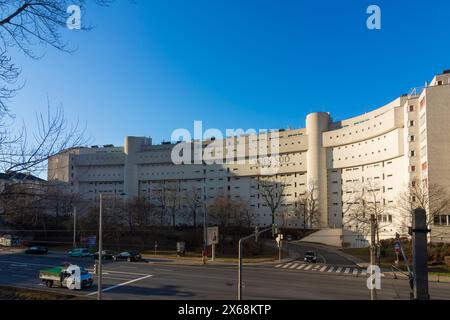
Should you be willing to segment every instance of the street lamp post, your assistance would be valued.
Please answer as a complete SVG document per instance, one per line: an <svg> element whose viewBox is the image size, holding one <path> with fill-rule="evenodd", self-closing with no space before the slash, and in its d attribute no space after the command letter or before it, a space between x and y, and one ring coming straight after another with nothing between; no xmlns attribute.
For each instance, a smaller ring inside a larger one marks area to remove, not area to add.
<svg viewBox="0 0 450 320"><path fill-rule="evenodd" d="M207 221L206 204L204 208L203 227L203 235L204 239L203 244L203 249L202 256L203 262L205 265L206 261L207 243Z"/></svg>
<svg viewBox="0 0 450 320"><path fill-rule="evenodd" d="M248 236L241 238L238 243L238 300L242 300L242 260L243 250L242 246L244 241L254 237L257 242L258 240L259 235L265 232L272 230L274 230L274 225L272 225L272 227L261 230L257 228L255 228L255 233L252 234Z"/></svg>
<svg viewBox="0 0 450 320"><path fill-rule="evenodd" d="M102 194L100 194L99 216L99 252L98 273L98 300L102 300L102 262L103 258L102 253Z"/></svg>
<svg viewBox="0 0 450 320"><path fill-rule="evenodd" d="M77 211L76 213L76 208L74 205L73 212L73 220L74 218L73 223L74 227L73 228L73 247L75 250L76 246L76 217Z"/></svg>

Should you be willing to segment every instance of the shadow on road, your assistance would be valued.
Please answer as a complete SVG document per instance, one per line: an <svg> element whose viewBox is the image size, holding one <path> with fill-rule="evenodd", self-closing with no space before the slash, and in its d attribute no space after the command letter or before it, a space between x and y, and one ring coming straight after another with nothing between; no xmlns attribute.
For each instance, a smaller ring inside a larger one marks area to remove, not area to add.
<svg viewBox="0 0 450 320"><path fill-rule="evenodd" d="M182 291L178 286L170 285L159 286L161 287L151 288L139 286L124 286L116 288L113 290L106 292L103 294L126 295L140 296L155 297L160 296L170 298L168 299L179 298L184 299L194 297L195 295L194 293L187 291Z"/></svg>

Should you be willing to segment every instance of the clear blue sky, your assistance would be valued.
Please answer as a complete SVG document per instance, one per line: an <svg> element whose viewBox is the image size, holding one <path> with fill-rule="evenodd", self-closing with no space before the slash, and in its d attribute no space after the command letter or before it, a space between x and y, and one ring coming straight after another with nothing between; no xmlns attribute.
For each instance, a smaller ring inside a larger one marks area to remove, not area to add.
<svg viewBox="0 0 450 320"><path fill-rule="evenodd" d="M87 124L87 133L92 139L91 144L122 144L125 135L152 136L155 142L169 138L175 128L192 128L194 120L202 120L207 128L278 128L303 126L305 115L313 111L330 111L336 120L354 116L391 101L414 86L420 86L435 74L450 66L450 1L364 0L320 1L276 0L138 0L136 5L124 0L118 0L109 8L91 8L83 23L90 22L96 27L90 32L64 32L65 39L79 49L73 54L65 54L49 48L41 48L46 55L37 62L18 54L13 58L23 68L22 79L27 84L11 105L12 111L32 129L35 111L45 110L47 94L54 105L63 104L67 116ZM366 8L371 4L378 4L382 10L382 31L371 31L366 28Z"/></svg>

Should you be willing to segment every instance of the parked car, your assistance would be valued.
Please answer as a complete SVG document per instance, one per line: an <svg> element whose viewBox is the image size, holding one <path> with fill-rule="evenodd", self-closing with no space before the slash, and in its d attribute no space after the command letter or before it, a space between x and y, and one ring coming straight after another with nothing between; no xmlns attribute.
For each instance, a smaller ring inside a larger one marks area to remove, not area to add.
<svg viewBox="0 0 450 320"><path fill-rule="evenodd" d="M127 252L122 252L116 255L113 255L113 259L114 261L125 260L129 262L134 261L138 261L142 259L141 255L139 252L135 251L131 251Z"/></svg>
<svg viewBox="0 0 450 320"><path fill-rule="evenodd" d="M91 257L92 255L89 251L88 249L84 248L75 248L77 249L73 249L68 252L69 257Z"/></svg>
<svg viewBox="0 0 450 320"><path fill-rule="evenodd" d="M316 263L317 261L317 257L315 252L313 251L307 251L305 254L304 261L308 263Z"/></svg>
<svg viewBox="0 0 450 320"><path fill-rule="evenodd" d="M48 249L46 247L42 246L32 246L28 248L25 251L26 254L46 254L48 253Z"/></svg>
<svg viewBox="0 0 450 320"><path fill-rule="evenodd" d="M103 250L102 252L102 256L103 260L112 260L114 255L112 251L107 250ZM99 258L99 252L97 252L93 254L93 258L96 260L100 259Z"/></svg>

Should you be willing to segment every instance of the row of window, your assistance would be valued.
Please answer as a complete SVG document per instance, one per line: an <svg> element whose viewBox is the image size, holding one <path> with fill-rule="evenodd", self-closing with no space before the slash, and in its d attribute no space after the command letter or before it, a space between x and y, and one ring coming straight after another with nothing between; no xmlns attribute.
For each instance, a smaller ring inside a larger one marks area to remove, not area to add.
<svg viewBox="0 0 450 320"><path fill-rule="evenodd" d="M438 215L434 216L433 223L434 221L434 225L445 226L450 226L450 215L444 214L440 214L442 215Z"/></svg>

